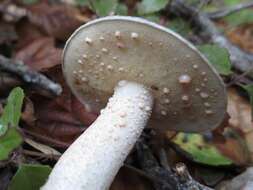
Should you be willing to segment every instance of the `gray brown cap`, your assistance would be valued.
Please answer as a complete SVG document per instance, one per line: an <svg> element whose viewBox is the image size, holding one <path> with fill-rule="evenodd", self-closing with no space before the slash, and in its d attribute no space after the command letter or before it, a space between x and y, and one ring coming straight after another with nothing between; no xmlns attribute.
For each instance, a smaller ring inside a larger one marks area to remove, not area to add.
<svg viewBox="0 0 253 190"><path fill-rule="evenodd" d="M92 21L80 27L71 37L68 41L64 50L63 65L63 70L68 84L74 93L84 104L88 111L98 113L104 107L113 93L115 87L120 80L127 80L143 84L149 88L155 99L155 103L152 114L151 121L158 129L168 129L189 132L200 132L213 129L220 125L223 120L226 110L227 97L224 85L219 76L204 57L188 42L177 34L170 30L154 23L138 18L133 17L111 16Z"/></svg>

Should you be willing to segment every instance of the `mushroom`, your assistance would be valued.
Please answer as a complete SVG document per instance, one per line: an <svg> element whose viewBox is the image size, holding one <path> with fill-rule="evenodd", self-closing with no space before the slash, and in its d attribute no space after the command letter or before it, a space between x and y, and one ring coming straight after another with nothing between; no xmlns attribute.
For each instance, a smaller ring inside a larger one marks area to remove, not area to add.
<svg viewBox="0 0 253 190"><path fill-rule="evenodd" d="M115 176L143 130L147 123L151 126L160 130L168 129L187 132L201 132L213 129L220 125L224 118L226 107L226 93L224 85L219 76L203 55L192 45L177 34L166 28L140 18L116 16L110 16L89 22L77 29L67 42L64 52L63 61L63 71L67 82L72 91L84 105L87 111L101 113L96 120L63 154L55 166L42 190L103 190L108 189Z"/></svg>

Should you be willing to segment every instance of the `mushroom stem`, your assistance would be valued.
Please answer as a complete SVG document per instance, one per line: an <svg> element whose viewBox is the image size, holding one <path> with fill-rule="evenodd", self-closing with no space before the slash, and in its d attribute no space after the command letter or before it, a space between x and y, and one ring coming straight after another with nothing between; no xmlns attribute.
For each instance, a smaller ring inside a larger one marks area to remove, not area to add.
<svg viewBox="0 0 253 190"><path fill-rule="evenodd" d="M61 157L51 173L47 182L41 189L46 190L105 190L109 188L115 176L140 135L146 124L151 114L151 110L153 105L153 98L150 92L142 85L131 82L124 81L120 81L115 89L114 94L110 99L105 109L101 111L100 115L94 123L71 145Z"/></svg>

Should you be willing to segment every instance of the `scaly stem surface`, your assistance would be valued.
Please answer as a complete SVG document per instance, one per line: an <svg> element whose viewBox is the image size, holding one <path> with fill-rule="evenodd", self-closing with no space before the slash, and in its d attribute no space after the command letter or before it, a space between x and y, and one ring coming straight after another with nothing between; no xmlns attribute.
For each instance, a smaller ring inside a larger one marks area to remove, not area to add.
<svg viewBox="0 0 253 190"><path fill-rule="evenodd" d="M105 190L109 188L114 178L127 156L130 152L145 126L150 116L153 103L153 98L149 91L142 85L125 81L121 81L115 89L114 95L110 99L105 109L101 111L100 115L94 123L70 146L56 164L46 184L40 189L45 190Z"/></svg>

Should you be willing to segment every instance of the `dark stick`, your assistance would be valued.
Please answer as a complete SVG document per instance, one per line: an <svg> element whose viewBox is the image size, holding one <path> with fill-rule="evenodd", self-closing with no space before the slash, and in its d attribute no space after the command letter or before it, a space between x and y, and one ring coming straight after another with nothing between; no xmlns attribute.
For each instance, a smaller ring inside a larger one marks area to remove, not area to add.
<svg viewBox="0 0 253 190"><path fill-rule="evenodd" d="M247 71L252 67L253 63L253 55L249 53L247 53L243 51L236 46L234 45L222 34L220 32L215 25L210 19L207 14L203 13L204 12L199 12L199 10L194 7L187 5L184 0L173 0L170 5L169 8L171 13L182 16L185 20L191 20L193 25L198 27L202 33L204 33L212 42L217 44L221 47L225 48L229 51L231 61L234 68L242 72L246 72Z"/></svg>
<svg viewBox="0 0 253 190"><path fill-rule="evenodd" d="M60 85L52 81L45 76L35 71L31 70L28 66L24 65L21 61L16 60L12 60L0 55L0 70L3 70L7 72L15 74L21 78L24 82L31 84L39 88L44 89L55 95L60 95L62 91L62 89Z"/></svg>
<svg viewBox="0 0 253 190"><path fill-rule="evenodd" d="M245 2L247 3L242 3L237 5L222 9L214 12L208 13L207 14L210 19L218 19L229 15L240 11L244 9L250 8L253 7L253 2Z"/></svg>
<svg viewBox="0 0 253 190"><path fill-rule="evenodd" d="M140 142L139 140L136 145L138 162L139 162L141 168L149 175L150 175L159 180L160 181L156 180L153 181L155 190L192 190L190 189L199 190L214 190L210 188L200 184L191 177L186 167L183 163L177 164L176 168L174 173L172 169L168 169L161 167L159 163L152 153L150 149L147 145L143 143L141 138Z"/></svg>

